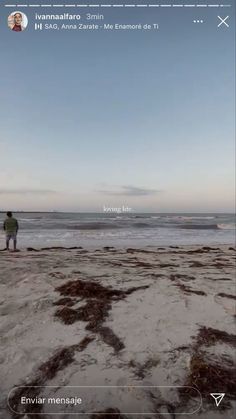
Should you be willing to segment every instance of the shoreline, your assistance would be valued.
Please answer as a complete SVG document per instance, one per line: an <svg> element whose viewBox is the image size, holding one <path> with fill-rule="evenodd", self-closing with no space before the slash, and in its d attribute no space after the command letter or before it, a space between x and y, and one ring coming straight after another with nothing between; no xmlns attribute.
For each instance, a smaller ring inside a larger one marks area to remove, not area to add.
<svg viewBox="0 0 236 419"><path fill-rule="evenodd" d="M226 243L218 242L212 242L212 241L200 243L174 244L143 244L142 238L142 244L134 243L131 241L125 245L121 244L113 245L114 243L106 245L102 244L101 243L99 247L99 242L96 242L96 244L91 245L75 245L67 246L54 244L50 245L42 246L37 246L39 247L29 245L27 246L19 246L16 252L37 252L49 250L89 250L93 251L101 249L111 248L116 249L121 251L126 250L130 248L139 249L145 248L150 248L156 250L164 248L167 249L175 249L198 247L207 247L211 248L220 247L230 247L236 250L235 241L230 241ZM7 252L6 248L2 247L4 248L0 248L0 252ZM10 243L11 247L10 252L12 252L12 243ZM107 239L106 242L110 242Z"/></svg>

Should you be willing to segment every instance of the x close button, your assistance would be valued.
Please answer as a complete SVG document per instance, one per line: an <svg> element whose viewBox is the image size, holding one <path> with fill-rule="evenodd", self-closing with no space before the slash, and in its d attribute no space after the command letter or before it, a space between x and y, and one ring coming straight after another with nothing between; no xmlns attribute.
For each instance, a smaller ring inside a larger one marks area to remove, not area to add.
<svg viewBox="0 0 236 419"><path fill-rule="evenodd" d="M218 16L218 18L220 21L218 25L218 27L220 27L227 26L225 27L229 28L229 23L228 25L227 21L229 18L229 16L224 17L224 18L220 16Z"/></svg>

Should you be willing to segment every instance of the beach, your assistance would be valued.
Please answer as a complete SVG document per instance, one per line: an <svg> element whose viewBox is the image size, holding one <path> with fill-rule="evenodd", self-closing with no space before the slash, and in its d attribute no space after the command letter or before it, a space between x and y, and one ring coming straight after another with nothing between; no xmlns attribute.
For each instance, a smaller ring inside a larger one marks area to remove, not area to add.
<svg viewBox="0 0 236 419"><path fill-rule="evenodd" d="M1 390L0 411L3 418L38 418L37 413L46 413L43 417L69 418L74 413L89 411L89 415L78 416L95 418L110 417L137 417L134 413L142 413L142 418L185 418L184 412L193 413L203 419L233 418L235 414L235 348L236 344L235 327L235 248L228 244L220 245L196 245L129 247L123 248L109 246L90 248L79 246L70 249L61 247L28 248L17 252L0 252L0 333L1 337L0 364ZM21 397L68 397L75 393L74 386L90 386L86 393L80 392L86 400L84 405L70 406L22 405ZM225 397L218 409L211 396L211 392L225 392ZM106 386L101 394L94 386ZM171 386L167 392L159 386ZM16 386L28 386L27 391ZM127 394L127 388L131 388L131 393ZM194 393L197 388L201 395Z"/></svg>
<svg viewBox="0 0 236 419"><path fill-rule="evenodd" d="M1 75L0 204L0 419L236 419L236 323L235 144L235 1L132 1L126 2L112 0L108 2L0 2Z"/></svg>

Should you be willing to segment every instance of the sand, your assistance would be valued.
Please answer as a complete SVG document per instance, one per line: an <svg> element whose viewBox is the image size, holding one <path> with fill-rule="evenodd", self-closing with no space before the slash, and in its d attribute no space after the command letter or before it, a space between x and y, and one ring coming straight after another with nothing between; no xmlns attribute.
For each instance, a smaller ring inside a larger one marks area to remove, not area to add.
<svg viewBox="0 0 236 419"><path fill-rule="evenodd" d="M50 249L0 253L0 413L4 419L17 418L40 418L36 413L57 413L53 416L46 414L43 418L61 418L85 417L90 418L117 417L137 417L136 413L141 413L141 418L186 418L183 412L192 413L196 410L194 417L206 419L231 418L235 417L235 402L236 396L234 375L236 338L235 333L235 253L232 247L224 245L211 247L191 246L133 249L104 248L89 250L79 248L71 249ZM39 402L36 406L23 405L19 402L24 395L33 398L61 397L60 404L51 405ZM211 392L225 392L226 396L218 409L210 395ZM74 396L82 397L83 405L72 406ZM11 408L24 414L13 413L7 406L8 393ZM69 413L90 412L90 415L73 416ZM63 386L92 386L86 389ZM68 405L62 400L66 396L71 398ZM177 386L189 386L197 389L182 389ZM28 390L16 388L18 386L31 386ZM97 416L94 412L108 412ZM156 386L171 386L167 388L156 388Z"/></svg>

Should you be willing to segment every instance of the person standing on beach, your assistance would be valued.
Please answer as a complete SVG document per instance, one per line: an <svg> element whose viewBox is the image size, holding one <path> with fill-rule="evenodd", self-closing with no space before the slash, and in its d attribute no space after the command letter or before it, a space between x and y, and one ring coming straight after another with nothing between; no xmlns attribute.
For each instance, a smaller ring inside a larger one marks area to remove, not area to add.
<svg viewBox="0 0 236 419"><path fill-rule="evenodd" d="M15 252L17 249L17 235L19 227L18 225L18 221L12 216L12 212L8 211L6 215L7 215L7 218L5 219L3 227L6 234L6 250L9 250L9 243L11 239L13 240L14 250Z"/></svg>

